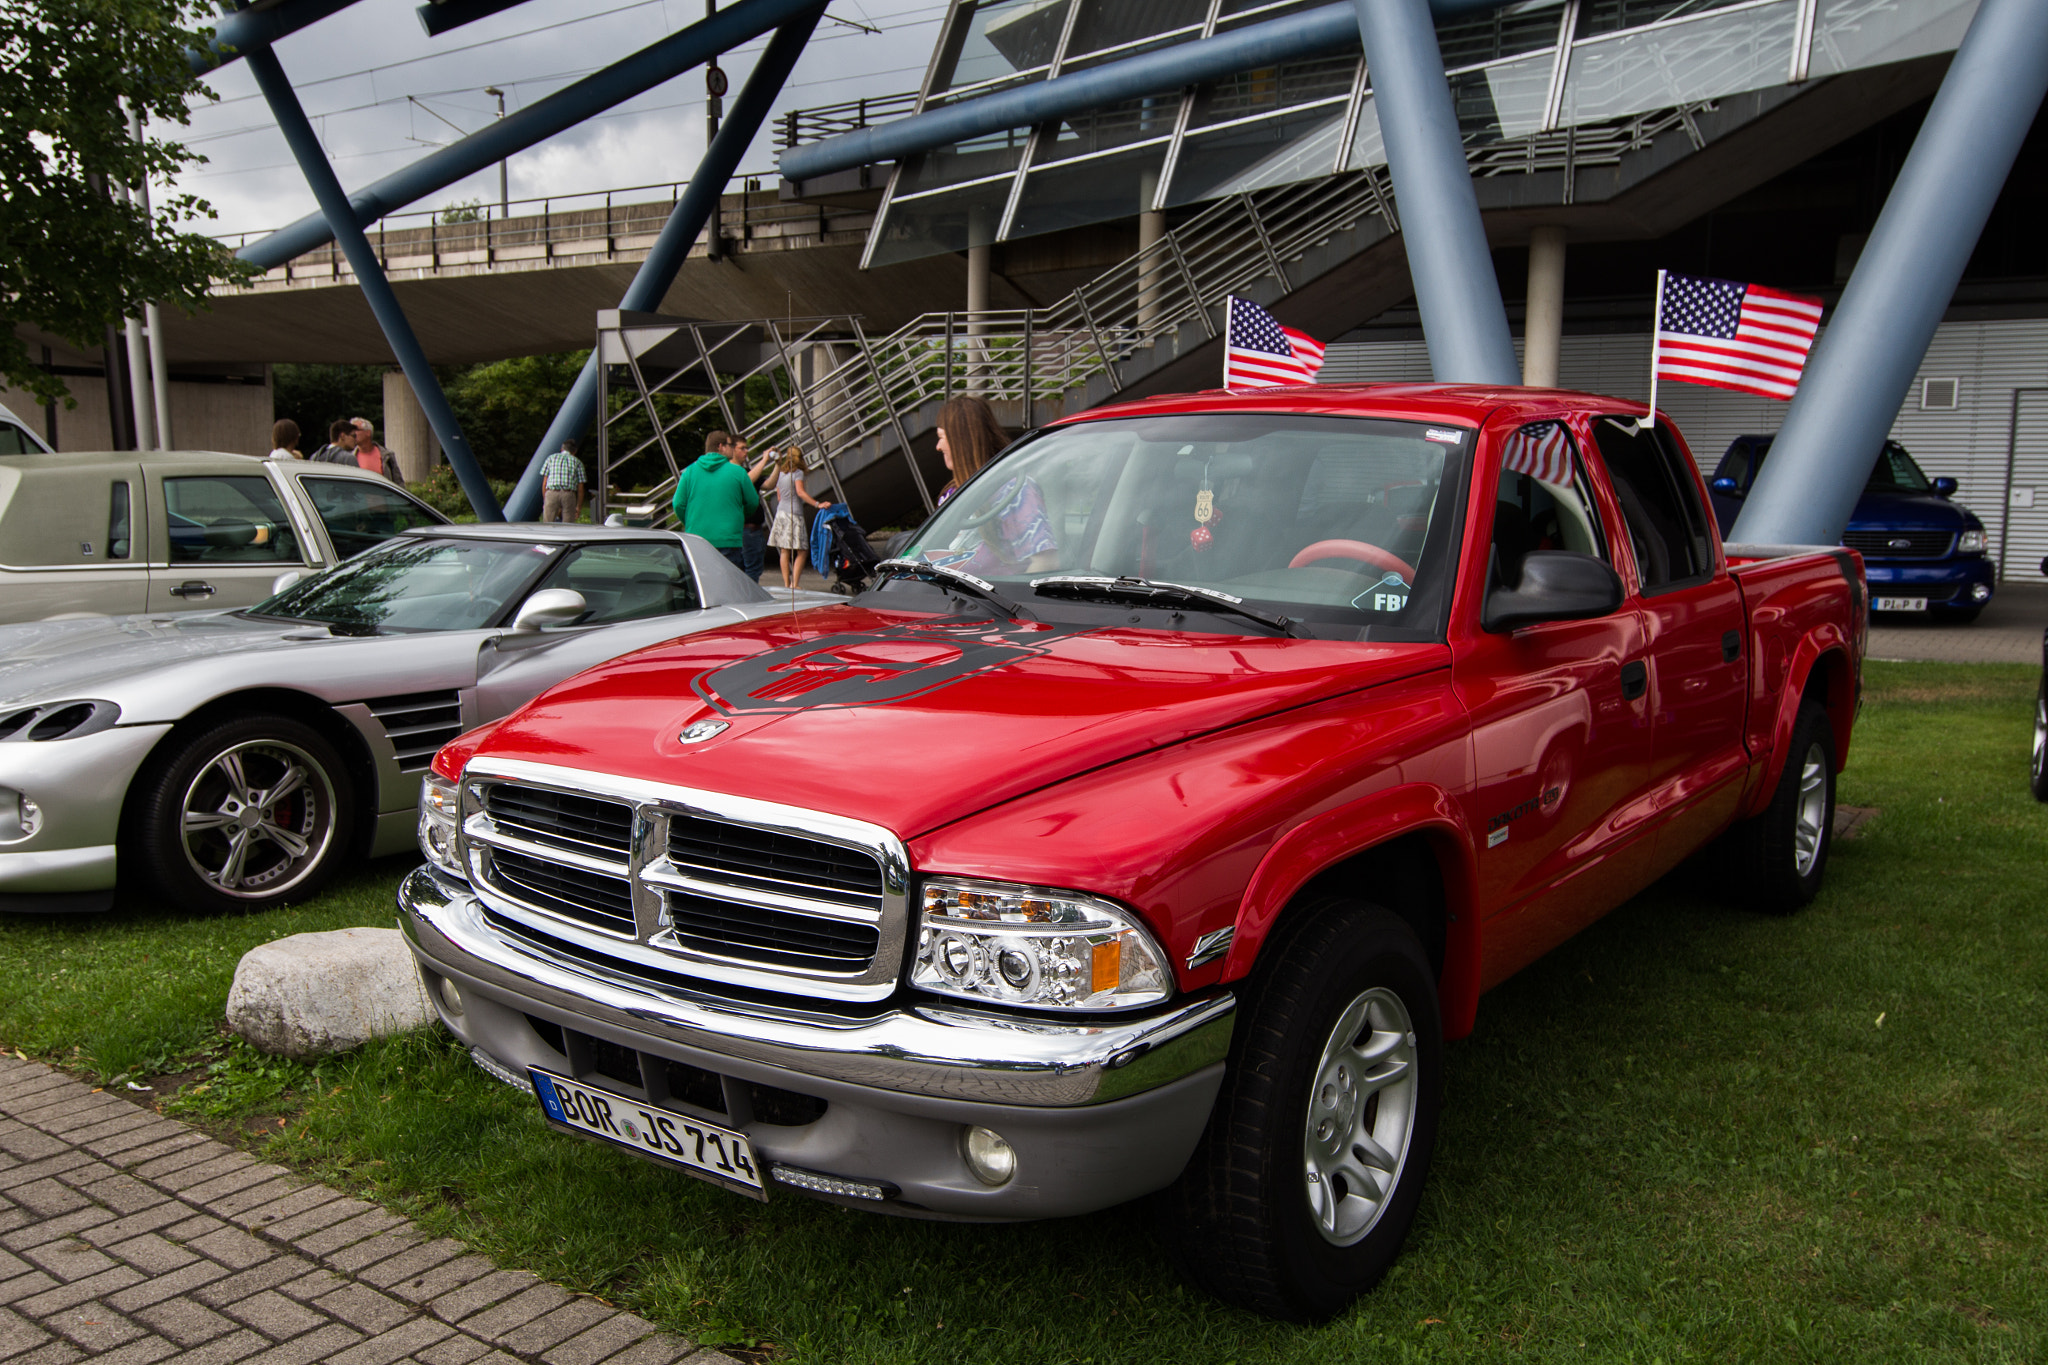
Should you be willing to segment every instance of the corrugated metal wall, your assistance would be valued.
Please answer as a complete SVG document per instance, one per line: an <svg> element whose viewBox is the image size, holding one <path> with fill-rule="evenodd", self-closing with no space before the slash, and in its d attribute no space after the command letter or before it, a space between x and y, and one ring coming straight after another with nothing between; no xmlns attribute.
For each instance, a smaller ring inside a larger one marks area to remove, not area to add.
<svg viewBox="0 0 2048 1365"><path fill-rule="evenodd" d="M2004 562L2006 575L2038 580L2042 555L2048 554L2048 393L2028 399L2017 448L2013 426L2015 389L2048 389L2048 319L1944 323L1939 329L1891 434L1912 452L1930 476L1952 476L1960 482L1957 500L1973 509L1985 523L1998 554L2008 495L2040 504L2038 518L2030 505L2013 507L2012 547ZM1786 403L1697 385L1661 384L1657 402L1683 433L1703 471L1710 474L1730 441L1739 435L1775 431L1783 421ZM1649 335L1566 336L1561 343L1560 380L1565 387L1645 401L1648 397ZM1421 381L1429 378L1426 348L1420 342L1336 343L1328 347L1321 382ZM1923 380L1958 380L1955 409L1923 410Z"/></svg>

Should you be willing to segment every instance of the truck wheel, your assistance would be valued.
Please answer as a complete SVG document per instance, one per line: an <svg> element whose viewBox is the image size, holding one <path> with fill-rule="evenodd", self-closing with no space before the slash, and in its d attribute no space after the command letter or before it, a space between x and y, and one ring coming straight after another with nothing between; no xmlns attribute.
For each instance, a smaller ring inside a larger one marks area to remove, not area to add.
<svg viewBox="0 0 2048 1365"><path fill-rule="evenodd" d="M1386 910L1343 897L1294 911L1293 926L1263 948L1263 963L1244 988L1232 1054L1210 1124L1181 1180L1162 1197L1168 1245L1195 1284L1223 1301L1288 1320L1317 1322L1338 1313L1381 1278L1397 1256L1417 1209L1436 1133L1442 1092L1442 1039L1435 976L1411 928Z"/></svg>
<svg viewBox="0 0 2048 1365"><path fill-rule="evenodd" d="M1807 905L1820 890L1831 845L1835 798L1834 737L1825 709L1809 698L1801 703L1782 775L1767 809L1732 830L1733 849L1749 906L1769 914L1788 915Z"/></svg>
<svg viewBox="0 0 2048 1365"><path fill-rule="evenodd" d="M2043 678L2038 690L2035 710L2030 777L2030 788L2037 801L2048 802L2048 670L2044 670Z"/></svg>
<svg viewBox="0 0 2048 1365"><path fill-rule="evenodd" d="M168 900L193 911L260 910L316 893L339 866L350 832L353 795L346 767L330 743L309 725L283 716L261 715L224 720L176 743L138 777L133 829L142 872Z"/></svg>

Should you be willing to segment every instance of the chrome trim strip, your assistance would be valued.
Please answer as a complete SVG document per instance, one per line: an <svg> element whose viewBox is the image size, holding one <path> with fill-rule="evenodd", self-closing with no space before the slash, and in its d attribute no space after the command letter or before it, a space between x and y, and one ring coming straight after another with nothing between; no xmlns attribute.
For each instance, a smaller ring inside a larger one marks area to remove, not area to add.
<svg viewBox="0 0 2048 1365"><path fill-rule="evenodd" d="M638 951L629 951L610 933L587 947L610 956L628 971L634 962L656 970L702 977L708 982L814 995L839 1002L877 1002L897 989L910 928L908 854L900 839L883 827L837 814L525 760L485 757L471 761L462 777L466 794L487 781L526 783L569 794L621 801L635 808L631 863L584 865L572 854L511 839L492 827L470 841L471 822L480 818L482 803L466 796L462 839L463 865L472 867L477 893L515 921L543 915L548 933L573 922L522 901L500 887L476 860L475 847L506 846L600 875L625 877L631 882ZM663 889L672 885L668 855L670 816L686 815L856 850L877 860L884 888L876 911L853 913L845 905L785 898L744 886L674 876L677 881L696 881L690 890L733 902L841 921L874 924L879 929L875 954L860 972L769 965L688 947L672 938ZM574 933L561 935L586 947Z"/></svg>
<svg viewBox="0 0 2048 1365"><path fill-rule="evenodd" d="M501 936L482 919L482 904L469 889L423 866L407 876L399 891L400 925L414 953L433 970L515 1008L529 1001L644 1038L657 1054L663 1046L763 1065L807 1077L921 1096L1035 1107L1070 1107L1101 1103L1167 1085L1225 1060L1237 1002L1229 993L1181 1000L1146 1016L1060 1020L925 1002L863 1019L726 999L611 973Z"/></svg>
<svg viewBox="0 0 2048 1365"><path fill-rule="evenodd" d="M464 822L464 834L479 843L532 857L558 862L585 872L628 880L632 877L629 861L604 859L507 834L487 813L470 815Z"/></svg>
<svg viewBox="0 0 2048 1365"><path fill-rule="evenodd" d="M1226 955L1234 939L1234 926L1227 927L1204 934L1197 939L1186 961L1187 968L1191 970L1221 958Z"/></svg>

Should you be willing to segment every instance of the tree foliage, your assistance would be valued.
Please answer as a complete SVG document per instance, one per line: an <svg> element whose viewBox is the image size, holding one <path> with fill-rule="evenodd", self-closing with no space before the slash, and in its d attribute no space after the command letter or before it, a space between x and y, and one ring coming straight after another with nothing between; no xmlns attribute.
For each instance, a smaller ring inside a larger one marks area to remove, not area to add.
<svg viewBox="0 0 2048 1365"><path fill-rule="evenodd" d="M187 65L186 50L199 40L204 9L181 0L0 0L0 379L47 402L66 396L63 383L35 365L17 327L38 327L86 350L98 350L107 324L139 313L146 301L196 310L213 278L241 278L246 272L220 243L179 226L212 217L209 205L189 194L157 195L153 222L114 188L157 182L204 158L175 141L133 138L130 110L157 126L186 124L188 100L211 97Z"/></svg>

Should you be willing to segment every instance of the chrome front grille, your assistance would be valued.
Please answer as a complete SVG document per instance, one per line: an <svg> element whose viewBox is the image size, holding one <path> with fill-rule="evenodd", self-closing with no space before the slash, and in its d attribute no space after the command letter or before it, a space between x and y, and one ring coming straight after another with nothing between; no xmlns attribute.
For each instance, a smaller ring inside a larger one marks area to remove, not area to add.
<svg viewBox="0 0 2048 1365"><path fill-rule="evenodd" d="M1939 559L1948 555L1954 539L1953 532L1942 530L1851 531L1844 533L1843 544L1862 553L1866 559Z"/></svg>
<svg viewBox="0 0 2048 1365"><path fill-rule="evenodd" d="M896 987L906 934L906 855L894 835L864 822L735 797L631 782L537 764L480 759L465 777L463 843L473 882L497 916L576 946L578 956L654 982L695 979L856 1001L881 999Z"/></svg>

